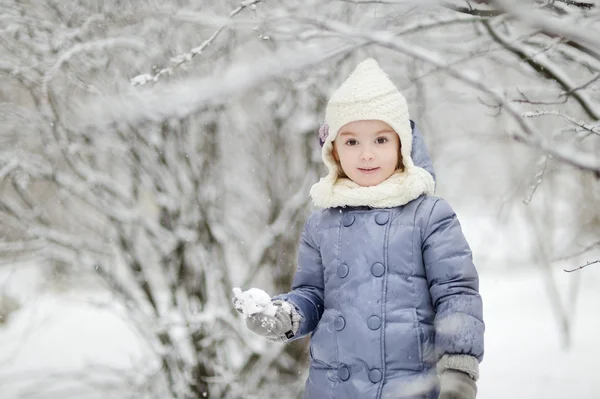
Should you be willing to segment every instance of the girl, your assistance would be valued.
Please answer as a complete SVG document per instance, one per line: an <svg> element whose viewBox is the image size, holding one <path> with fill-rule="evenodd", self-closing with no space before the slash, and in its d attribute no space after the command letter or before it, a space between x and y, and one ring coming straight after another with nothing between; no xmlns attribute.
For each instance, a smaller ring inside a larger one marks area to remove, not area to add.
<svg viewBox="0 0 600 399"><path fill-rule="evenodd" d="M323 160L329 173L311 188L310 194L315 205L321 209L311 214L302 233L298 263L291 292L272 298L273 312L255 313L246 319L247 328L273 341L288 342L310 334L310 367L304 395L304 399L378 399L382 398L475 399L479 365L484 353L483 337L482 302L478 290L478 275L472 261L472 255L455 213L445 200L431 196L434 190L433 174L414 164L411 154L418 155L418 164L430 167L431 163L420 136L410 121L405 99L373 58L361 63L331 97L326 110L326 122L320 130ZM241 308L240 300L233 299L237 309Z"/></svg>

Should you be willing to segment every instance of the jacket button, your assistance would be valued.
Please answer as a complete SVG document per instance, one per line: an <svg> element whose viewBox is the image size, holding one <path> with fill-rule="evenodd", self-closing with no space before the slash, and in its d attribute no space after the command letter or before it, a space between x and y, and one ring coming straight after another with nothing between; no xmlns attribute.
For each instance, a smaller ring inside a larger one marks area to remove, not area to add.
<svg viewBox="0 0 600 399"><path fill-rule="evenodd" d="M339 316L334 321L334 328L338 331L340 331L344 329L345 327L345 320L343 317Z"/></svg>
<svg viewBox="0 0 600 399"><path fill-rule="evenodd" d="M337 274L340 278L344 278L348 275L349 269L347 265L345 264L341 264L337 269Z"/></svg>
<svg viewBox="0 0 600 399"><path fill-rule="evenodd" d="M381 370L375 368L375 369L370 370L368 376L369 380L373 383L377 383L381 381L382 377L382 373Z"/></svg>
<svg viewBox="0 0 600 399"><path fill-rule="evenodd" d="M373 264L371 268L371 273L372 271L373 276L378 277L382 276L384 274L385 270L385 268L383 264L378 262L378 263Z"/></svg>
<svg viewBox="0 0 600 399"><path fill-rule="evenodd" d="M389 218L389 214L386 212L380 212L382 213L378 213L375 218L376 223L380 225L384 225L388 222Z"/></svg>
<svg viewBox="0 0 600 399"><path fill-rule="evenodd" d="M351 214L346 214L343 218L343 224L345 227L349 227L350 226L354 223L355 219L355 216Z"/></svg>
<svg viewBox="0 0 600 399"><path fill-rule="evenodd" d="M368 327L372 330L376 330L380 328L381 324L381 319L377 316L370 316L367 322Z"/></svg>
<svg viewBox="0 0 600 399"><path fill-rule="evenodd" d="M350 377L350 371L348 367L344 365L345 366L343 366L339 368L337 373L339 378L343 381L347 381Z"/></svg>

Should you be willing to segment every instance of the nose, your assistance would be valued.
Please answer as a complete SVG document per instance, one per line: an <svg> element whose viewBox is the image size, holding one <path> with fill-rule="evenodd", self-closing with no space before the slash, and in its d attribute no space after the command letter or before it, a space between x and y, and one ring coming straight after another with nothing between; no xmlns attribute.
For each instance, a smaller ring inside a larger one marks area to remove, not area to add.
<svg viewBox="0 0 600 399"><path fill-rule="evenodd" d="M361 156L360 156L362 161L369 161L373 159L374 158L373 153L370 148L366 148L361 152Z"/></svg>

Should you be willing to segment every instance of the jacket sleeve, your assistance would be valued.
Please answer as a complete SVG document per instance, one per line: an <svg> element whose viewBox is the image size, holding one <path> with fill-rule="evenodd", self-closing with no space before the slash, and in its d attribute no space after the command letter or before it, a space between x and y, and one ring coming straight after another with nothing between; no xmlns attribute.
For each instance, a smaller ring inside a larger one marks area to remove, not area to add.
<svg viewBox="0 0 600 399"><path fill-rule="evenodd" d="M273 300L282 300L286 301L294 306L300 317L300 321L297 333L287 342L301 338L312 332L316 327L322 315L324 308L324 271L320 252L314 236L316 213L309 218L304 227L301 237L298 258L298 265L294 277L291 292L274 297Z"/></svg>
<svg viewBox="0 0 600 399"><path fill-rule="evenodd" d="M435 311L436 347L436 354L446 362L448 355L466 355L461 357L468 360L474 358L472 362L478 363L483 359L484 349L484 329L482 301L479 291L479 279L477 271L473 263L471 250L464 236L459 222L455 213L444 199L435 199L424 233L422 250L425 269L433 305ZM453 358L460 360L460 356Z"/></svg>

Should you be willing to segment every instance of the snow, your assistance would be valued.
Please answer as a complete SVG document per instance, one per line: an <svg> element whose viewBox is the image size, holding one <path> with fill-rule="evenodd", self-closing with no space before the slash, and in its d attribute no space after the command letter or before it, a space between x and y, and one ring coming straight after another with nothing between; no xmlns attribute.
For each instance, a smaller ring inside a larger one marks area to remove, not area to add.
<svg viewBox="0 0 600 399"><path fill-rule="evenodd" d="M243 292L239 287L235 287L233 290L235 297L235 307L239 310L247 317L260 313L271 317L275 316L277 309L271 301L271 298L268 293L258 288L251 288Z"/></svg>
<svg viewBox="0 0 600 399"><path fill-rule="evenodd" d="M600 268L589 267L576 277L573 273L556 272L555 276L564 292L573 279L580 278L579 297L576 303L569 306L572 323L572 344L568 349L564 346L558 322L553 313L552 303L546 292L542 273L533 271L511 275L488 273L482 275L481 290L484 301L484 316L486 323L486 354L481 366L481 376L478 399L515 398L533 398L556 399L573 398L590 399L598 397L595 367L600 354L600 345L597 339L600 333L600 320L597 307L600 296Z"/></svg>
<svg viewBox="0 0 600 399"><path fill-rule="evenodd" d="M142 397L131 390L154 370L146 365L152 364L141 341L125 320L115 314L114 303L103 309L81 299L67 298L57 295L43 295L9 319L9 326L0 327L0 396L4 399L15 399L24 397L39 398L106 398L107 392L111 392L113 398Z"/></svg>
<svg viewBox="0 0 600 399"><path fill-rule="evenodd" d="M123 316L123 312L106 294L90 291L45 291L40 294L33 274L8 276L0 269L0 282L9 293L18 292L23 303L21 309L12 315L7 324L0 324L0 395L2 399L34 398L39 399L62 398L149 398L136 388L155 372L148 348ZM480 275L486 325L486 354L482 364L478 399L528 398L561 399L567 398L590 399L597 397L597 389L595 364L600 355L600 345L597 339L600 333L597 305L600 298L600 267L591 266L576 273L563 273L558 266L554 275L561 290L563 303L569 305L572 322L572 345L568 348L564 347L561 329L546 291L543 271L530 269L512 273L484 270ZM578 297L567 299L567 292L574 279L579 279ZM261 304L261 290L253 289L249 297Z"/></svg>

